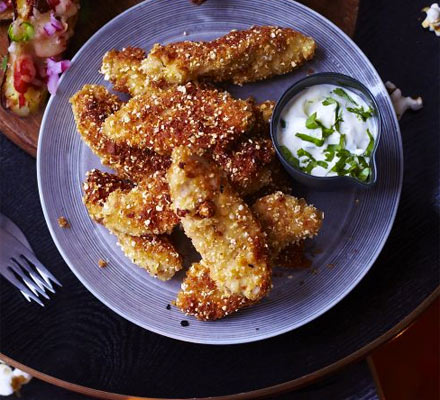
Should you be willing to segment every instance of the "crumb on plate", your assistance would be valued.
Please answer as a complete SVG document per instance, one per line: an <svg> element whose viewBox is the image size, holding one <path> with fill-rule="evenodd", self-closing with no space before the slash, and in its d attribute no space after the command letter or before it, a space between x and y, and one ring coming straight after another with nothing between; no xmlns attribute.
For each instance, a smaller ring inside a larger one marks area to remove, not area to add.
<svg viewBox="0 0 440 400"><path fill-rule="evenodd" d="M62 228L66 228L70 227L68 220L63 216L60 216L57 221L59 226Z"/></svg>

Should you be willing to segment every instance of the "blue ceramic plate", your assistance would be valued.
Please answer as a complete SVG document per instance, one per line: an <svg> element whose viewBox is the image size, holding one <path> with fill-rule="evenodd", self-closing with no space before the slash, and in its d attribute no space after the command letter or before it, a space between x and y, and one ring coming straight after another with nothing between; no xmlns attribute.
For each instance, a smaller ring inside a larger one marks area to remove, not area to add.
<svg viewBox="0 0 440 400"><path fill-rule="evenodd" d="M403 170L402 148L398 124L388 95L377 72L357 46L338 28L319 14L293 1L287 0L234 0L208 1L198 8L186 0L149 0L118 16L95 34L76 55L71 68L62 79L57 95L49 100L41 128L38 149L38 182L43 210L54 241L69 266L84 285L99 299L113 310L134 323L157 333L185 341L209 344L227 344L257 341L292 330L318 317L348 294L369 270L382 249L393 223L400 195ZM128 260L116 246L116 240L107 230L91 221L81 201L81 185L87 169L102 168L99 161L81 140L76 130L68 99L86 83L106 84L99 72L102 56L107 50L131 45L149 49L156 42L167 43L186 39L195 40L216 38L233 29L245 29L255 24L291 27L315 38L318 48L315 60L293 74L231 90L237 96L254 95L258 100L277 99L286 88L309 72L336 71L355 77L366 85L376 98L383 115L383 135L377 154L378 182L372 190L349 189L331 193L311 191L293 183L296 195L302 195L325 212L324 226L314 245L313 271L277 271L273 289L268 298L257 305L217 322L200 322L184 316L176 309L167 310L165 306L174 299L183 277L182 272L169 282L155 280ZM57 217L66 215L71 225L70 229L58 228ZM110 260L106 269L97 268L99 258ZM189 326L181 327L181 319L189 319Z"/></svg>

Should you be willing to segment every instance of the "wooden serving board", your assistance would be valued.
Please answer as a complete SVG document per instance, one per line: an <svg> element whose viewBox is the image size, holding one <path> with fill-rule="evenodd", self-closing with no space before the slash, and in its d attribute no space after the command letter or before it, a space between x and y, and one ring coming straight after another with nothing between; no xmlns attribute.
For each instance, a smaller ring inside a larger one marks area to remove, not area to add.
<svg viewBox="0 0 440 400"><path fill-rule="evenodd" d="M140 0L82 0L80 15L73 39L70 44L67 56L70 59L90 36L111 19L132 6L141 2ZM21 148L32 156L36 156L39 127L44 110L44 108L38 113L30 117L20 118L0 107L0 131ZM354 33L358 11L359 0L301 0L300 2L314 9L328 18L350 35ZM0 55L2 56L7 53L8 42L7 33L9 22L1 22L0 27ZM221 0L206 0L210 1L223 1Z"/></svg>

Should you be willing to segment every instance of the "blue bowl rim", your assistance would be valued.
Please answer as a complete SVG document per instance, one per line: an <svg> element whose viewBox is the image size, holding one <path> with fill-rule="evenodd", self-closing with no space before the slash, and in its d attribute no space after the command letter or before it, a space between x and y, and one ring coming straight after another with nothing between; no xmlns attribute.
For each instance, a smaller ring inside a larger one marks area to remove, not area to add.
<svg viewBox="0 0 440 400"><path fill-rule="evenodd" d="M286 163L282 163L285 169L290 169L294 174L312 182L346 182L359 187L368 188L373 186L377 182L376 151L381 138L382 128L382 115L375 97L363 83L352 77L341 73L333 72L319 72L305 77L295 82L285 90L276 103L270 123L270 134L277 156ZM373 105L376 113L377 121L377 134L374 147L370 157L370 166L372 173L372 178L367 182L363 182L350 176L341 176L321 177L308 174L297 168L288 162L280 151L277 135L278 123L281 112L289 101L304 88L324 83L331 84L338 78L345 82L349 82L348 87L351 85L365 94ZM312 81L310 85L305 85L308 81ZM314 82L318 80L323 82Z"/></svg>

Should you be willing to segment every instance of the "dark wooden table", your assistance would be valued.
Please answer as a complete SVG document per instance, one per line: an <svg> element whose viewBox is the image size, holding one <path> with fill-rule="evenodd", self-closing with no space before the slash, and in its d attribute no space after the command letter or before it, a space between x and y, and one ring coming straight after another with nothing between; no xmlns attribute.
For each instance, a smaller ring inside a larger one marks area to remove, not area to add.
<svg viewBox="0 0 440 400"><path fill-rule="evenodd" d="M78 281L61 258L48 232L39 202L34 159L17 148L0 135L0 209L24 230L41 261L51 269L64 285L44 309L34 304L28 304L14 288L0 279L0 350L4 355L44 373L66 381L97 389L140 396L167 397L212 396L250 391L283 384L274 390L285 390L306 384L357 359L404 326L415 317L422 303L439 288L439 131L439 59L440 41L433 33L423 30L420 25L423 15L420 10L426 5L425 0L378 0L373 2L364 0L361 5L355 40L377 68L383 79L392 81L408 95L421 95L425 101L423 110L405 115L401 122L405 162L405 177L400 207L395 224L385 248L373 268L349 296L320 318L297 330L262 342L222 347L198 345L176 341L146 331L124 320L96 300Z"/></svg>

